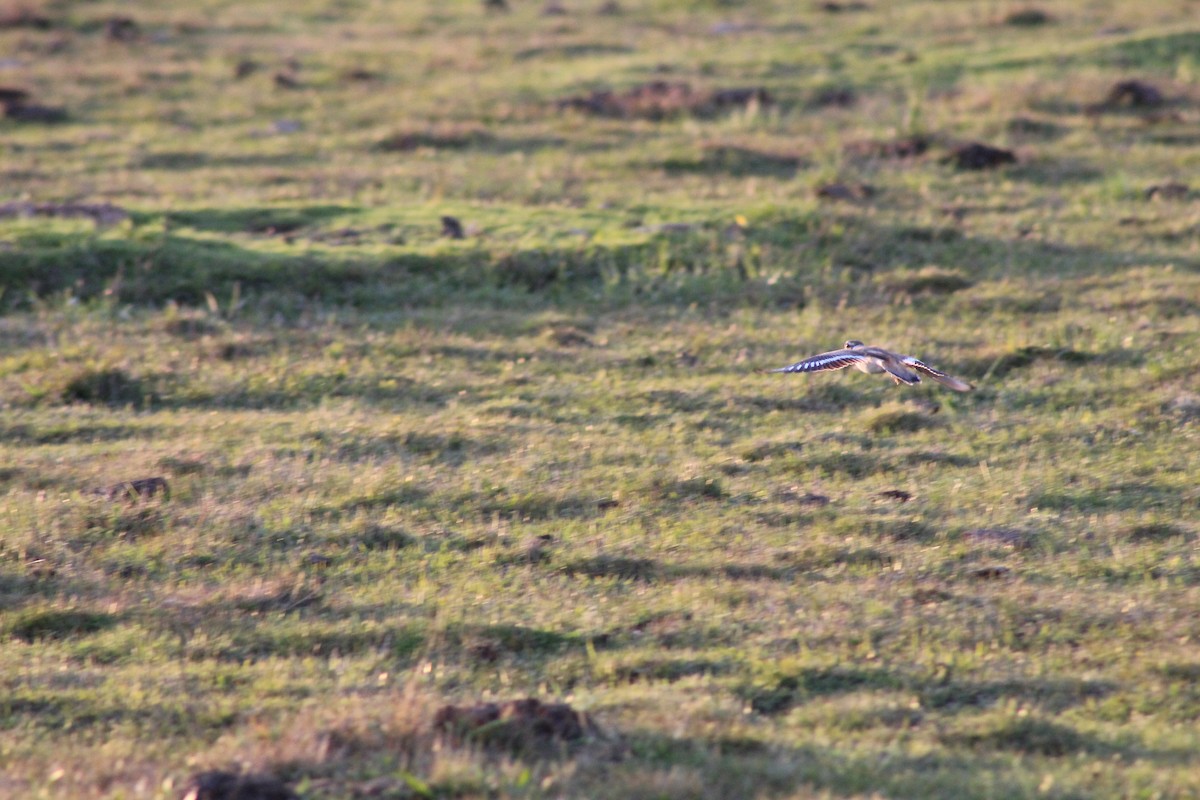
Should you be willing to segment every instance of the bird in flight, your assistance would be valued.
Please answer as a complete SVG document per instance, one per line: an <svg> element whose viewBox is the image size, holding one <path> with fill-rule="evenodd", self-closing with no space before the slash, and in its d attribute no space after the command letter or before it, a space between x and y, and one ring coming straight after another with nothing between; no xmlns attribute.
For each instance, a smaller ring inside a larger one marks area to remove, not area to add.
<svg viewBox="0 0 1200 800"><path fill-rule="evenodd" d="M828 371L853 367L865 373L873 374L886 373L898 384L914 385L920 382L923 375L952 390L962 392L972 391L973 386L938 370L913 357L894 353L878 347L868 346L857 340L847 340L842 348L812 356L788 366L767 371L774 373L800 373Z"/></svg>

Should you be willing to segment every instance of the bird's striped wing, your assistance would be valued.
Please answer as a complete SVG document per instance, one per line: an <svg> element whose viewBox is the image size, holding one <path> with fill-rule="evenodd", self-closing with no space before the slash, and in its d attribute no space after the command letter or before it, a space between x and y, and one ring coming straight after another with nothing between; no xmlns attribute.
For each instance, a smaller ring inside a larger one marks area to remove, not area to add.
<svg viewBox="0 0 1200 800"><path fill-rule="evenodd" d="M971 391L974 387L970 384L948 375L926 364L915 357L907 356L902 359L902 363L928 376L940 384L955 391L964 392Z"/></svg>
<svg viewBox="0 0 1200 800"><path fill-rule="evenodd" d="M851 350L841 349L812 356L796 363L777 369L767 370L773 373L801 373L826 371L843 369L865 361L864 356Z"/></svg>

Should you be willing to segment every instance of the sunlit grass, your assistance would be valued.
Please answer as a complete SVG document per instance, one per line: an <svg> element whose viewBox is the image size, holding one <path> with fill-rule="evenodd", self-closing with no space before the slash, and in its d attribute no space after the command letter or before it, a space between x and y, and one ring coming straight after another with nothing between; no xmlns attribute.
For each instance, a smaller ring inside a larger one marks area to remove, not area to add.
<svg viewBox="0 0 1200 800"><path fill-rule="evenodd" d="M1196 187L1148 196L1147 189L1196 172L1194 26L1179 10L1084 9L1048 2L1044 25L1010 25L996 4L902 3L833 12L787 3L657 2L567 3L565 16L514 0L509 14L461 3L49 5L50 28L0 28L15 60L3 79L70 113L62 124L0 120L5 200L23 204L0 219L0 667L0 795L178 797L191 774L215 768L275 773L307 797L1183 797L1196 793L1197 537L1195 350L1200 342ZM527 696L566 701L595 718L598 733L542 757L440 741L430 726L437 707ZM773 102L645 120L557 109L557 99L656 80L768 91ZM761 374L850 338L908 351L978 386L964 395L859 374ZM972 138L1015 150L1017 165L962 173L941 158ZM1150 80L1168 99L1160 108L1097 108L1117 79ZM866 157L847 144L927 135L930 151L913 158ZM170 481L169 497L105 499L106 488L153 475ZM107 40L103 20L117 13L138 18L138 43ZM70 204L104 202L127 214L101 224ZM832 181L860 187L839 201L815 193ZM443 237L441 216L458 218L466 238Z"/></svg>

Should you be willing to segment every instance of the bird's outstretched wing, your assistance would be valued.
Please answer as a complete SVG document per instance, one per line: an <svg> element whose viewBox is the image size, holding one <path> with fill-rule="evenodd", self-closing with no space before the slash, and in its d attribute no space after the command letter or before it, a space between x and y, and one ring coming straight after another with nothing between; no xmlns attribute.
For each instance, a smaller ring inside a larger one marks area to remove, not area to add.
<svg viewBox="0 0 1200 800"><path fill-rule="evenodd" d="M826 371L843 369L866 360L862 354L846 349L840 349L815 355L784 367L766 371L772 373L793 373Z"/></svg>
<svg viewBox="0 0 1200 800"><path fill-rule="evenodd" d="M926 364L915 357L907 356L902 359L902 363L928 376L940 384L955 391L964 392L971 391L974 387L970 384L948 375Z"/></svg>

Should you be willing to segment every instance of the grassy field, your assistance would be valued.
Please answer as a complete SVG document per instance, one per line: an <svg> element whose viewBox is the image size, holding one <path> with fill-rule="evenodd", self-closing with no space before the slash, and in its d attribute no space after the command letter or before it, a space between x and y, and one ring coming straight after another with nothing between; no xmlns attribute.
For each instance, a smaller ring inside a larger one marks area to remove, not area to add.
<svg viewBox="0 0 1200 800"><path fill-rule="evenodd" d="M507 12L474 0L161 0L157 3L33 0L0 7L0 536L0 796L178 798L205 769L275 775L304 798L1186 798L1200 793L1200 186L1200 85L1200 3L812 2L708 0L510 0ZM568 703L593 721L583 738L528 746L478 731L459 740L432 724L439 707L529 697ZM858 374L763 375L850 337L912 353L978 386L965 395ZM157 475L169 480L170 497L106 499L92 490ZM970 141L1007 149L1016 162L968 170L954 154ZM457 219L463 238L443 235L443 215Z"/></svg>

